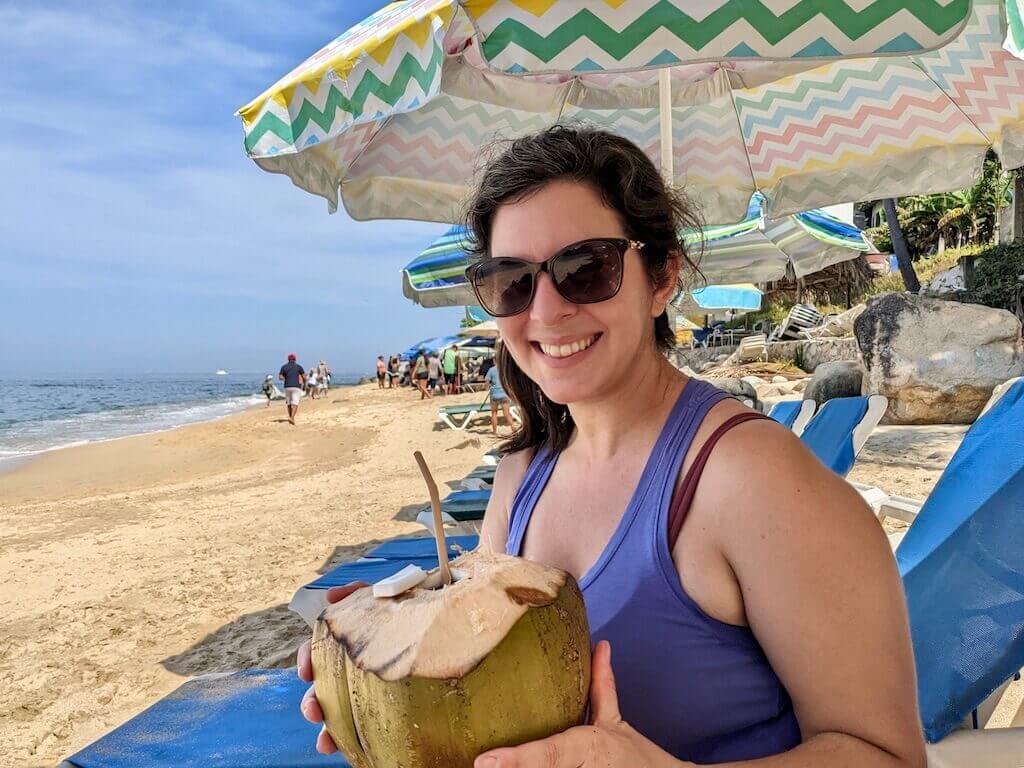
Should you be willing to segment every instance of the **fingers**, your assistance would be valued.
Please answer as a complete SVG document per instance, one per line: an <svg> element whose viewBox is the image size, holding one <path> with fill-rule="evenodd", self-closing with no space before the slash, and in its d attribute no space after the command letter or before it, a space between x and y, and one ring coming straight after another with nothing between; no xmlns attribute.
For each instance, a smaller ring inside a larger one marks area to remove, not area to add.
<svg viewBox="0 0 1024 768"><path fill-rule="evenodd" d="M592 660L592 669L590 695L591 721L597 725L605 725L617 723L622 721L618 703L616 685L611 664L611 645L606 641L600 641L595 649Z"/></svg>
<svg viewBox="0 0 1024 768"><path fill-rule="evenodd" d="M316 748L319 753L326 754L332 754L338 751L338 748L325 727L322 728L317 737Z"/></svg>
<svg viewBox="0 0 1024 768"><path fill-rule="evenodd" d="M297 672L300 679L305 682L313 682L313 674L311 662L311 640L305 640L299 647L297 653Z"/></svg>
<svg viewBox="0 0 1024 768"><path fill-rule="evenodd" d="M359 589L370 585L365 582L359 581L347 585L328 588L326 595L326 599L329 604L337 603L350 595Z"/></svg>
<svg viewBox="0 0 1024 768"><path fill-rule="evenodd" d="M584 726L570 729L548 738L528 743L512 748L504 748L490 751L476 758L473 768L578 768L588 764L588 760L595 754L594 750L596 734L596 728Z"/></svg>
<svg viewBox="0 0 1024 768"><path fill-rule="evenodd" d="M315 695L315 689L311 685L304 694L300 704L300 710L304 718L313 723L319 723L323 721L323 715L322 710Z"/></svg>

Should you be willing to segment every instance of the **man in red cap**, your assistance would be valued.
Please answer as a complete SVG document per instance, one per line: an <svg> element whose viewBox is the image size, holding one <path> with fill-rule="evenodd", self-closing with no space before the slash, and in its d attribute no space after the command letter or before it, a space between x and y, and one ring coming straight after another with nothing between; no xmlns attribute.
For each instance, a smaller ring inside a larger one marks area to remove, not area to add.
<svg viewBox="0 0 1024 768"><path fill-rule="evenodd" d="M295 353L290 353L286 364L281 367L278 378L283 381L288 418L289 422L294 425L306 377L304 369L296 361Z"/></svg>

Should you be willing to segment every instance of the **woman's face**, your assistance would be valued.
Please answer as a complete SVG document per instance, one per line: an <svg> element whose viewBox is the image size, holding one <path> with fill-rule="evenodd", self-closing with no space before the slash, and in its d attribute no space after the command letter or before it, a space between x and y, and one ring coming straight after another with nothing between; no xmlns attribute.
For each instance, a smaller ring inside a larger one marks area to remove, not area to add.
<svg viewBox="0 0 1024 768"><path fill-rule="evenodd" d="M622 287L616 296L601 303L580 305L569 302L556 291L547 272L540 272L532 305L518 315L496 319L503 340L519 367L556 403L570 403L597 399L615 392L625 378L635 374L639 363L654 350L653 318L661 314L672 290L671 286L654 293L637 251L630 248L625 257ZM605 205L596 191L589 185L559 180L550 183L520 202L500 206L494 218L491 235L491 256L514 257L536 262L545 261L565 246L590 238L622 238L626 236L617 213ZM572 352L577 344L583 349Z"/></svg>

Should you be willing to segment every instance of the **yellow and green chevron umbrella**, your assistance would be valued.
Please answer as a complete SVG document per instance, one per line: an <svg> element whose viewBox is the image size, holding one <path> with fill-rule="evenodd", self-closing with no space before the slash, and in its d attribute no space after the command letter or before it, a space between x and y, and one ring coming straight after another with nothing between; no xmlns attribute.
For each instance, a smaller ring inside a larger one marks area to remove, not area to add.
<svg viewBox="0 0 1024 768"><path fill-rule="evenodd" d="M707 222L742 220L753 191L763 191L771 217L839 202L952 189L971 185L988 146L999 152L1006 168L1024 165L1024 70L1020 0L502 0L411 0L390 5L336 39L241 110L247 152L263 169L288 175L297 186L327 199L333 210L340 199L353 217L457 221L483 146L559 122L579 121L602 125L634 140L701 204Z"/></svg>

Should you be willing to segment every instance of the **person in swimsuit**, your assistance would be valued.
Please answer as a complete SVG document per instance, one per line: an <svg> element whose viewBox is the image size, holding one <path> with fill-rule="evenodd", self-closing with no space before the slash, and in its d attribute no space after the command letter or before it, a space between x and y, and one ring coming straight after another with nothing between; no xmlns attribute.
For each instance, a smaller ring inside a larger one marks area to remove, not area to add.
<svg viewBox="0 0 1024 768"><path fill-rule="evenodd" d="M516 747L493 750L476 758L475 768L670 768L723 763L754 768L924 768L925 751L917 705L915 672L902 586L886 536L854 488L825 467L792 432L671 365L664 354L675 339L665 310L683 278L696 276L678 232L699 223L642 151L624 138L592 128L558 126L513 140L485 169L466 216L477 259L471 281L479 304L496 319L504 343L497 355L502 384L519 408L523 423L504 447L481 532L480 546L565 569L577 579L585 600L594 648L589 724ZM308 720L323 719L312 688L300 705ZM311 680L308 645L299 650L299 675ZM331 737L322 730L317 748L333 752ZM350 585L327 594L335 602L354 590Z"/></svg>

